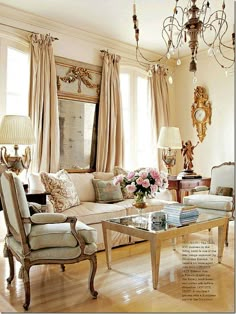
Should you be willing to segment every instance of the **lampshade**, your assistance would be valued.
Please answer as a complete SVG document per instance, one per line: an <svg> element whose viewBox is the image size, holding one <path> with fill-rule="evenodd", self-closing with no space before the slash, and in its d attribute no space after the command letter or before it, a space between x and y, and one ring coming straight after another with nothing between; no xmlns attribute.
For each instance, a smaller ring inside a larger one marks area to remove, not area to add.
<svg viewBox="0 0 236 314"><path fill-rule="evenodd" d="M162 127L160 131L160 133L157 146L160 148L167 148L176 149L180 149L182 148L182 144L181 139L180 132L179 128L175 127Z"/></svg>
<svg viewBox="0 0 236 314"><path fill-rule="evenodd" d="M6 115L4 116L3 116L0 122L0 144L15 144L20 145L18 144L27 145L34 144L36 141L34 134L34 133L31 120L28 116L10 115Z"/></svg>

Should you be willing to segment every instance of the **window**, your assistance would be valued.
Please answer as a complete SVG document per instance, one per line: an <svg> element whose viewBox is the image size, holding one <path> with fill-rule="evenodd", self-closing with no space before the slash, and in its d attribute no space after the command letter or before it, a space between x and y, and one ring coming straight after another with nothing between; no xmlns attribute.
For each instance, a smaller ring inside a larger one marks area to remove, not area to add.
<svg viewBox="0 0 236 314"><path fill-rule="evenodd" d="M145 72L132 68L123 67L125 68L121 68L120 79L123 115L124 127L125 151L124 167L131 170L135 168L148 166L149 167L157 167L157 150L156 145L154 142L154 136L152 128L151 105L149 98L148 78Z"/></svg>
<svg viewBox="0 0 236 314"><path fill-rule="evenodd" d="M13 42L14 41L9 41L3 38L0 38L0 52L1 56L0 67L0 78L1 82L0 87L0 92L1 96L0 101L0 115L8 114L23 115L28 115L28 101L29 79L29 75L30 71L29 66L29 49L26 45Z"/></svg>
<svg viewBox="0 0 236 314"><path fill-rule="evenodd" d="M6 99L6 114L28 115L28 100L29 78L29 63L28 61L29 57L28 53L18 50L14 48L8 47L7 50L7 70Z"/></svg>
<svg viewBox="0 0 236 314"><path fill-rule="evenodd" d="M11 41L5 38L0 37L0 115L28 115L29 108L28 103L29 79L30 72L29 63L29 58L30 54L29 49L29 44L24 42L20 43L19 42ZM7 147L7 151L10 155L14 155L13 145L4 145ZM25 146L20 145L18 153L21 154L24 152Z"/></svg>

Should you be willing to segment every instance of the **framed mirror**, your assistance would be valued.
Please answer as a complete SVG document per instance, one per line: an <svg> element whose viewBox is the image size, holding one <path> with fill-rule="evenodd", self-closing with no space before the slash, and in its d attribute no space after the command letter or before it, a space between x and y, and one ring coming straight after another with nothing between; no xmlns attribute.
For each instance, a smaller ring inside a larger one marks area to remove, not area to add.
<svg viewBox="0 0 236 314"><path fill-rule="evenodd" d="M96 163L97 131L98 107L101 78L101 67L96 66L69 59L59 57L55 57L56 62L57 78L58 101L59 111L60 141L60 168L65 169L69 172L85 172L94 171Z"/></svg>

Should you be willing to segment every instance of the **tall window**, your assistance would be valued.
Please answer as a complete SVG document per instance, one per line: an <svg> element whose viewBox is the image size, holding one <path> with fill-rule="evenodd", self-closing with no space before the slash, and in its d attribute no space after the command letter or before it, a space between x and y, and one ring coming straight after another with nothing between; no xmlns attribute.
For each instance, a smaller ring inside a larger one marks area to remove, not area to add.
<svg viewBox="0 0 236 314"><path fill-rule="evenodd" d="M120 78L122 102L124 127L125 143L125 156L124 167L128 169L132 169L140 167L157 167L157 150L153 134L152 126L151 107L149 97L148 79L146 73L134 68L122 67L120 73Z"/></svg>
<svg viewBox="0 0 236 314"><path fill-rule="evenodd" d="M29 63L30 52L29 51L29 45L26 43L20 43L8 40L0 37L0 115L28 115L29 108L28 103L29 79L30 72ZM9 154L14 154L13 145L5 145ZM20 145L19 150L19 155L23 152L26 146Z"/></svg>
<svg viewBox="0 0 236 314"><path fill-rule="evenodd" d="M0 81L1 79L0 90L1 95L0 98L0 114L3 115L7 114L24 115L28 115L28 101L29 79L29 49L26 45L17 43L0 38L0 49L1 53L0 68Z"/></svg>

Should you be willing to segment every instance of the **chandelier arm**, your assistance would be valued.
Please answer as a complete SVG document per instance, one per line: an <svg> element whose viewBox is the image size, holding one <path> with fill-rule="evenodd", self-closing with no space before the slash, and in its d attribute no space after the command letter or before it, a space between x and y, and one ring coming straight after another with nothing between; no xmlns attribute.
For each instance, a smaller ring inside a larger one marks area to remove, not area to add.
<svg viewBox="0 0 236 314"><path fill-rule="evenodd" d="M165 56L163 56L160 58L156 60L150 60L145 57L142 53L141 50L137 44L136 49L136 57L137 55L137 51L138 51L141 57L148 62L151 63L155 64L160 62L164 57L165 59Z"/></svg>
<svg viewBox="0 0 236 314"><path fill-rule="evenodd" d="M223 57L228 60L234 63L235 59L233 57L233 59L225 55L221 47L221 46L225 47L222 43L220 46L219 44L219 48L218 46L220 52L222 56ZM225 46L228 48L231 48L229 47ZM230 68L232 66L231 64ZM215 53L214 54L215 56Z"/></svg>
<svg viewBox="0 0 236 314"><path fill-rule="evenodd" d="M225 48L229 49L234 51L234 47L231 47L227 45L222 42L222 39L228 28L228 24L226 29L221 36L219 36L219 32L218 34L214 25L208 24L209 25L205 25L205 29L212 27L215 31L216 34L217 32L217 37L215 34L215 38L213 42L209 44L206 40L204 34L204 32L202 32L202 38L204 42L208 47L213 47L214 49L215 43L218 37L219 44L217 45L220 52L222 56L223 57L228 60L233 62L235 61L234 57L233 59L227 56L226 56L221 47L222 45ZM222 64L218 62L221 66L223 66ZM215 53L213 51L213 53L215 57ZM217 60L216 56L215 59ZM232 66L231 64L230 68Z"/></svg>
<svg viewBox="0 0 236 314"><path fill-rule="evenodd" d="M213 52L213 55L216 61L222 68L227 69L231 68L234 64L235 61L228 58L225 58L231 61L232 62L231 65L227 66L223 65L218 59L217 57Z"/></svg>

